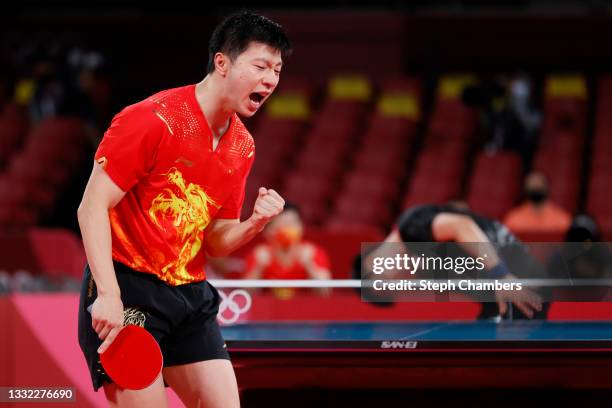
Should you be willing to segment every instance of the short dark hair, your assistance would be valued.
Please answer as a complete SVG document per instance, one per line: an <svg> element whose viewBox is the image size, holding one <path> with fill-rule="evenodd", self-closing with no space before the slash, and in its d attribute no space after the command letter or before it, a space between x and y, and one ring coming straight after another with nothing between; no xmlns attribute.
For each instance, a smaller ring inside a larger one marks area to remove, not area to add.
<svg viewBox="0 0 612 408"><path fill-rule="evenodd" d="M250 42L259 42L270 46L280 51L283 58L290 55L292 51L292 46L281 25L266 17L247 11L244 11L231 15L224 19L215 29L212 34L209 44L208 51L209 57L207 69L207 73L214 72L214 57L216 53L221 52L227 55L233 60L248 48Z"/></svg>

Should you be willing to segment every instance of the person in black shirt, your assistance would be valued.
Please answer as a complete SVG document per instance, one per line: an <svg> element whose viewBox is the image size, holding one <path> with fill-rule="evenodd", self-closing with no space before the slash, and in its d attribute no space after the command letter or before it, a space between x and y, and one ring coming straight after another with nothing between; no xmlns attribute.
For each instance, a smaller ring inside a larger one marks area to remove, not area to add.
<svg viewBox="0 0 612 408"><path fill-rule="evenodd" d="M385 239L385 243L438 242L456 242L465 255L476 257L481 254L474 253L477 247L473 245L461 245L461 243L479 243L479 247L488 255L484 263L489 278L508 280L541 277L532 275L538 270L536 260L529 255L527 248L501 223L476 214L466 209L453 205L420 205L408 209L399 217L396 228ZM513 312L513 318L542 318L546 316L547 305L543 306L540 295L530 289L524 288L520 291L499 291L495 293L496 303L484 302L482 311L479 318L491 318L508 314L508 302L517 307ZM355 275L361 275L361 259L354 267ZM368 260L377 255L375 250L365 255Z"/></svg>

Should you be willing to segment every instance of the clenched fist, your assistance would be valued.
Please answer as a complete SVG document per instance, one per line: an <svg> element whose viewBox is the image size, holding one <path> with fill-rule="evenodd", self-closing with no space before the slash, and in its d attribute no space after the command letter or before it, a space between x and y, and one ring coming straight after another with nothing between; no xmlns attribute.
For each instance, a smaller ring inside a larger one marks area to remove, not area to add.
<svg viewBox="0 0 612 408"><path fill-rule="evenodd" d="M262 228L274 217L282 212L284 208L285 201L275 190L262 187L260 187L258 196L255 202L253 213L251 218L256 225Z"/></svg>

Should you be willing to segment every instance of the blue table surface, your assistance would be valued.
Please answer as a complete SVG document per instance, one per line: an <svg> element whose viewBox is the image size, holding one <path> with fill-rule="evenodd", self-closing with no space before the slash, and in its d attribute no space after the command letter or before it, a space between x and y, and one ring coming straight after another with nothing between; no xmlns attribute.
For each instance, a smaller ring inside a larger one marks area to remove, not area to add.
<svg viewBox="0 0 612 408"><path fill-rule="evenodd" d="M358 323L332 322L310 323L246 323L222 327L223 336L229 341L305 341L357 341L382 340L489 341L493 340L508 341L522 340L545 341L579 340L583 341L598 340L612 340L612 322L566 322L522 321L504 322L479 321L475 322L395 323L371 322Z"/></svg>

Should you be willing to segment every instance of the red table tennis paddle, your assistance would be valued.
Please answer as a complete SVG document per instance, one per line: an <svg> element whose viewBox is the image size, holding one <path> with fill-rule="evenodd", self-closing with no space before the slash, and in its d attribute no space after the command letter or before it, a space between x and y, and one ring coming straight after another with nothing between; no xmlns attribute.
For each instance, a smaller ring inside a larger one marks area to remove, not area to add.
<svg viewBox="0 0 612 408"><path fill-rule="evenodd" d="M163 368L163 357L157 341L146 329L135 325L126 325L118 334L107 350L100 355L100 361L106 372L118 386L125 389L138 390L145 388L153 383Z"/></svg>

